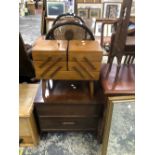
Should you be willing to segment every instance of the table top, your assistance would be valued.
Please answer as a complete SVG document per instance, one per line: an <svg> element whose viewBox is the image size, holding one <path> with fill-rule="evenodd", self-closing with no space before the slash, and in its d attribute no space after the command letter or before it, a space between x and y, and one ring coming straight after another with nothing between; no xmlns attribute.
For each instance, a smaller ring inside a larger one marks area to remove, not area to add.
<svg viewBox="0 0 155 155"><path fill-rule="evenodd" d="M39 84L20 84L19 87L19 117L29 117L33 109L33 101L35 97Z"/></svg>
<svg viewBox="0 0 155 155"><path fill-rule="evenodd" d="M64 80L60 81L53 81L54 83L54 87L50 85L50 90L49 87L46 87L46 91L48 91L48 95L44 98L43 99L42 87L42 83L40 83L36 96L34 100L34 105L35 103L40 104L46 104L46 103L54 105L57 104L57 105L68 104L74 105L75 104L92 104L103 103L103 97L102 92L98 83L95 84L96 91L93 97L90 96L89 83L85 81L74 81L68 80L70 81Z"/></svg>
<svg viewBox="0 0 155 155"><path fill-rule="evenodd" d="M32 50L32 52L36 52L34 51L41 52L39 51L44 52L42 51L47 52L66 52L67 48L67 41L63 40L45 40L44 37L39 37L34 44Z"/></svg>
<svg viewBox="0 0 155 155"><path fill-rule="evenodd" d="M98 41L94 41L82 40L83 41L77 40L72 40L70 41L69 42L69 52L78 52L76 53L83 52L90 52L88 53L93 52L98 52L103 53L103 51Z"/></svg>

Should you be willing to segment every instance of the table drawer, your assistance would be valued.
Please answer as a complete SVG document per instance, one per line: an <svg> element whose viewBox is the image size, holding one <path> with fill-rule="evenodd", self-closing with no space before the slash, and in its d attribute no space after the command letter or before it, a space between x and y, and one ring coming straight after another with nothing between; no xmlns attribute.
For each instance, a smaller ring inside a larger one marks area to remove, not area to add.
<svg viewBox="0 0 155 155"><path fill-rule="evenodd" d="M74 53L70 53L69 56L69 61L75 61L77 59L79 61L86 61L86 59L87 59L92 62L93 61L101 62L102 60L102 53L97 53L99 54L95 53L87 52L87 54L83 52L79 53L81 52L76 53L72 52Z"/></svg>
<svg viewBox="0 0 155 155"><path fill-rule="evenodd" d="M61 67L61 70L65 70L63 71L67 70L67 63L63 61L57 62L59 63L54 63L53 61L47 62L47 63L43 61L33 61L34 66L36 70L41 71L39 72L46 70L48 67L50 71L51 70L54 70L58 68L59 67Z"/></svg>
<svg viewBox="0 0 155 155"><path fill-rule="evenodd" d="M42 131L51 130L51 131L58 130L69 130L67 129L77 130L92 129L92 130L97 128L98 120L98 118L60 118L56 117L58 118L48 117L41 117L39 118L40 122L40 127Z"/></svg>
<svg viewBox="0 0 155 155"><path fill-rule="evenodd" d="M82 70L86 71L86 70L90 72L93 71L100 71L101 66L101 62L96 62L86 61L84 62L68 62L68 66L69 70L74 70L75 67L77 67L81 69L79 70L83 69Z"/></svg>
<svg viewBox="0 0 155 155"><path fill-rule="evenodd" d="M28 118L19 118L19 135L22 136L30 136L31 134L31 132L29 127L30 125L29 126L29 122Z"/></svg>
<svg viewBox="0 0 155 155"><path fill-rule="evenodd" d="M101 113L102 108L102 104L90 104L92 103L88 104L54 104L50 103L52 104L37 104L35 105L37 110L38 115L41 116L63 116L67 115L80 116L78 115L83 116L99 116Z"/></svg>
<svg viewBox="0 0 155 155"><path fill-rule="evenodd" d="M46 61L47 62L53 60L51 61L57 60L66 61L66 52L59 53L45 52L40 52L34 51L36 52L32 52L33 60L34 61Z"/></svg>
<svg viewBox="0 0 155 155"><path fill-rule="evenodd" d="M37 78L41 78L48 77L50 80L50 78L52 79L58 72L62 71L66 71L67 69L67 64L66 62L58 61L57 62L55 61L56 62L52 61L48 62L38 61L33 61L33 62L35 69L35 73Z"/></svg>

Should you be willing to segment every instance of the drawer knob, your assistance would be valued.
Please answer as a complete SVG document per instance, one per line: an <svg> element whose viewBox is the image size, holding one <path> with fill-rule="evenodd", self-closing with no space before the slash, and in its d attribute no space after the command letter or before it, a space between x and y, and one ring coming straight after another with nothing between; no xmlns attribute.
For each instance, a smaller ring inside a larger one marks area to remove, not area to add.
<svg viewBox="0 0 155 155"><path fill-rule="evenodd" d="M73 122L62 122L62 125L75 125L77 123Z"/></svg>

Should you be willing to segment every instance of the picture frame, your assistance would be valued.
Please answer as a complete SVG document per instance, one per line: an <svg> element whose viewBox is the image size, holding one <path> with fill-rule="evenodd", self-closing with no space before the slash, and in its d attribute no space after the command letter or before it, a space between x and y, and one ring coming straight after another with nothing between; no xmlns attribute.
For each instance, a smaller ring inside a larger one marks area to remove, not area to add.
<svg viewBox="0 0 155 155"><path fill-rule="evenodd" d="M122 3L120 2L104 2L103 5L103 18L111 19L115 19L120 17L121 7Z"/></svg>
<svg viewBox="0 0 155 155"><path fill-rule="evenodd" d="M94 18L99 19L100 17L101 12L100 8L90 8L89 11L89 18Z"/></svg>
<svg viewBox="0 0 155 155"><path fill-rule="evenodd" d="M76 0L76 3L84 3L84 0Z"/></svg>
<svg viewBox="0 0 155 155"><path fill-rule="evenodd" d="M86 20L89 16L88 11L89 13L89 9L87 8L78 8L78 16L80 16L82 18L86 18Z"/></svg>
<svg viewBox="0 0 155 155"><path fill-rule="evenodd" d="M88 9L88 19L89 17L89 9L94 9L98 8L100 11L100 18L102 18L102 13L103 5L102 7L101 3L77 3L77 10L81 8Z"/></svg>
<svg viewBox="0 0 155 155"><path fill-rule="evenodd" d="M47 17L55 18L56 17L61 14L65 13L66 9L65 11L66 8L65 7L65 2L63 1L47 1Z"/></svg>
<svg viewBox="0 0 155 155"><path fill-rule="evenodd" d="M94 0L86 0L83 2L88 3L94 3Z"/></svg>
<svg viewBox="0 0 155 155"><path fill-rule="evenodd" d="M135 1L133 0L132 2L131 11L130 15L133 16L135 16Z"/></svg>
<svg viewBox="0 0 155 155"><path fill-rule="evenodd" d="M95 35L96 36L101 36L101 30L102 22L96 22Z"/></svg>
<svg viewBox="0 0 155 155"><path fill-rule="evenodd" d="M94 0L94 3L101 3L101 0Z"/></svg>
<svg viewBox="0 0 155 155"><path fill-rule="evenodd" d="M102 153L101 152L102 155L113 154L134 154L135 148L135 96L118 96L114 97L109 97L107 102L105 106L106 107L104 119L105 125L104 124L103 137L103 142L101 147Z"/></svg>

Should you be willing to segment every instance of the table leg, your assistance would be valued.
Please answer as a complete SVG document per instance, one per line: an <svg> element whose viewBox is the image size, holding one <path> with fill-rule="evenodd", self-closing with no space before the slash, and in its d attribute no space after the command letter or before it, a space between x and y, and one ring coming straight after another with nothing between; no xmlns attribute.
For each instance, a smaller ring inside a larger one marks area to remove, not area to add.
<svg viewBox="0 0 155 155"><path fill-rule="evenodd" d="M94 95L94 81L90 81L89 83L90 95L92 98Z"/></svg>
<svg viewBox="0 0 155 155"><path fill-rule="evenodd" d="M46 80L43 79L42 82L42 96L44 100L46 99L45 95L46 87Z"/></svg>

